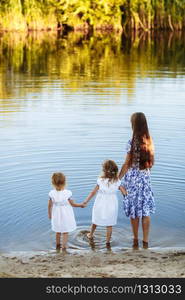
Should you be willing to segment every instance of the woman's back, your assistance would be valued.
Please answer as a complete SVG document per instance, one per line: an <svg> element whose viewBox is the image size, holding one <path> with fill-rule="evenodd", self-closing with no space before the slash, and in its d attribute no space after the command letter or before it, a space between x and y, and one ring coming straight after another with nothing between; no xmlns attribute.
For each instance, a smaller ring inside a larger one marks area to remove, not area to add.
<svg viewBox="0 0 185 300"><path fill-rule="evenodd" d="M132 140L129 140L126 147L127 154L129 154L129 167L135 167L140 169L141 170L145 169L152 168L154 161L154 148L153 141L151 137L147 138L143 138L139 140L137 137L133 137Z"/></svg>

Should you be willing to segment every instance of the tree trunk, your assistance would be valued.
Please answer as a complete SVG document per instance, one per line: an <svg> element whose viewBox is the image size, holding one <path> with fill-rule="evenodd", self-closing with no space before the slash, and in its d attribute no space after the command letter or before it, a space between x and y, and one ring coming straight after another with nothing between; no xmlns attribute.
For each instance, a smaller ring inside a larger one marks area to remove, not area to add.
<svg viewBox="0 0 185 300"><path fill-rule="evenodd" d="M171 15L168 15L168 23L171 30L174 31L174 30L171 19Z"/></svg>

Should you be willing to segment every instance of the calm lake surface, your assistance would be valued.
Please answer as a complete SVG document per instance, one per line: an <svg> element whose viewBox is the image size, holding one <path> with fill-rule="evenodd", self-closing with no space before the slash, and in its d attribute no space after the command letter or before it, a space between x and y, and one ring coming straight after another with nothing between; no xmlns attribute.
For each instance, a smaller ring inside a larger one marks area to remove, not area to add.
<svg viewBox="0 0 185 300"><path fill-rule="evenodd" d="M178 247L185 247L185 46L185 34L173 34L153 36L142 35L125 38L109 34L86 37L80 34L70 34L63 38L51 33L23 35L6 33L0 37L0 138L1 144L0 169L0 251L47 251L55 248L55 235L51 230L47 214L48 192L52 189L49 176L56 171L63 171L67 177L68 187L73 193L73 198L78 202L83 201L94 186L101 171L101 164L106 158L114 159L120 168L125 158L125 146L131 135L130 116L133 112L141 111L146 114L150 131L155 143L155 165L152 170L151 177L156 203L156 212L152 217L150 240L151 247L157 248ZM78 227L70 236L69 244L71 248L85 250L90 249L85 233L91 223L92 199L87 207L74 209ZM131 247L132 236L129 219L125 217L122 207L122 197L119 193L119 214L118 223L113 232L112 245L115 250ZM105 233L104 228L99 228L96 234L95 244L98 249L104 249Z"/></svg>

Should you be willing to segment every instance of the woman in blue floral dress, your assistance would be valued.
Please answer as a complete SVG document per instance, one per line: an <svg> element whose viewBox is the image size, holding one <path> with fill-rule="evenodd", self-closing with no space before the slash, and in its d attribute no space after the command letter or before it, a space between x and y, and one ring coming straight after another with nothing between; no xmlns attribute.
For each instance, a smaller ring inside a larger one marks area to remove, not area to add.
<svg viewBox="0 0 185 300"><path fill-rule="evenodd" d="M139 246L138 239L139 222L141 218L143 234L143 248L148 249L148 239L150 224L150 215L155 212L155 205L154 198L151 186L150 177L150 170L154 163L154 147L152 139L149 133L146 117L143 113L134 113L131 117L131 122L133 133L132 139L128 141L126 148L127 154L125 161L120 171L119 178L121 179L123 176L122 183L126 190L127 190L127 194L124 199L124 210L127 217L130 217L134 239L133 240L133 248L137 250Z"/></svg>

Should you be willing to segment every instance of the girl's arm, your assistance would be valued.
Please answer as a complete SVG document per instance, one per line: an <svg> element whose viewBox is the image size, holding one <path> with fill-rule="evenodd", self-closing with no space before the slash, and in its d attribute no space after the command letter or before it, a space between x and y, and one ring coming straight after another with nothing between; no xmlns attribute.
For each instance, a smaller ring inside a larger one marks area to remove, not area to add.
<svg viewBox="0 0 185 300"><path fill-rule="evenodd" d="M96 185L95 187L86 198L84 202L82 202L86 205L90 200L97 192L99 188L99 185Z"/></svg>
<svg viewBox="0 0 185 300"><path fill-rule="evenodd" d="M122 186L120 186L119 189L124 196L128 194L127 193L126 189Z"/></svg>
<svg viewBox="0 0 185 300"><path fill-rule="evenodd" d="M73 200L72 199L68 199L68 200L71 205L71 206L75 207L79 207L83 208L84 207L83 203L77 203Z"/></svg>
<svg viewBox="0 0 185 300"><path fill-rule="evenodd" d="M50 198L48 201L48 218L51 219L52 205L53 207L52 201Z"/></svg>
<svg viewBox="0 0 185 300"><path fill-rule="evenodd" d="M121 179L125 174L128 170L129 168L130 154L128 153L125 160L124 164L123 164L121 169L119 173L119 179Z"/></svg>

